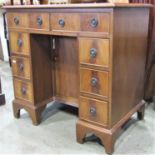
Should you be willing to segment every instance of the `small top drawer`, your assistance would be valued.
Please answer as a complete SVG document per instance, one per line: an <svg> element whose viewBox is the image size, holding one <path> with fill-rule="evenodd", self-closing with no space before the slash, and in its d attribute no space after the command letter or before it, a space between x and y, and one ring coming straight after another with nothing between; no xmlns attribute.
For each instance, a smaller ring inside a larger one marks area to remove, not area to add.
<svg viewBox="0 0 155 155"><path fill-rule="evenodd" d="M15 28L27 28L28 26L28 14L26 13L21 13L17 12L19 13L7 13L7 17L8 27Z"/></svg>
<svg viewBox="0 0 155 155"><path fill-rule="evenodd" d="M29 57L30 53L30 44L29 35L28 33L12 32L12 31L8 34L10 35L9 39L10 37L10 45L11 53L12 53L23 55L28 55Z"/></svg>
<svg viewBox="0 0 155 155"><path fill-rule="evenodd" d="M86 13L82 14L81 12L81 29L82 31L97 32L108 33L109 35L110 31L110 14L108 13Z"/></svg>
<svg viewBox="0 0 155 155"><path fill-rule="evenodd" d="M110 50L109 48L110 44L108 39L100 39L84 38L80 38L79 41L80 60L80 63L83 64L91 64L103 67L108 67L109 65L109 54Z"/></svg>
<svg viewBox="0 0 155 155"><path fill-rule="evenodd" d="M51 26L52 30L59 30L74 31L79 31L80 29L80 18L78 14L74 13L52 13L51 16Z"/></svg>
<svg viewBox="0 0 155 155"><path fill-rule="evenodd" d="M29 14L29 20L30 18L29 23L29 27L34 29L49 30L49 14L47 13L33 13Z"/></svg>

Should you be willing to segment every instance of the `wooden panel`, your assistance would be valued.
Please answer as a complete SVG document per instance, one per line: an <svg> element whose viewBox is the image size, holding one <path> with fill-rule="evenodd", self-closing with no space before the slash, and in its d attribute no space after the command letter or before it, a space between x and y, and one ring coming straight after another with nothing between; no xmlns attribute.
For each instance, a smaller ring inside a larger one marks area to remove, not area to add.
<svg viewBox="0 0 155 155"><path fill-rule="evenodd" d="M91 64L99 66L108 67L109 65L109 57L110 47L109 43L110 44L108 39L102 39L86 38L80 38L79 41L80 60L80 63L85 64Z"/></svg>
<svg viewBox="0 0 155 155"><path fill-rule="evenodd" d="M7 13L7 19L8 27L13 28L27 28L28 26L28 22L29 24L28 19L28 14L26 13L22 13L18 12L16 13Z"/></svg>
<svg viewBox="0 0 155 155"><path fill-rule="evenodd" d="M108 13L83 13L85 14L81 14L81 30L84 31L99 32L106 33L110 33L110 14ZM94 26L93 24L94 22Z"/></svg>
<svg viewBox="0 0 155 155"><path fill-rule="evenodd" d="M113 61L113 65L112 98L112 109L111 113L112 119L112 126L121 119L136 105L142 101L144 93L144 79L146 59L147 39L148 30L149 10L147 9L137 9L133 8L131 9L115 9L114 16L114 24L115 22L114 30Z"/></svg>
<svg viewBox="0 0 155 155"><path fill-rule="evenodd" d="M51 53L51 37L46 35L30 35L31 49L32 53L31 51L32 58L31 56L32 62L32 70L33 78L34 96L35 104L38 104L50 99L53 97L53 87L54 87L52 82L53 80L53 67Z"/></svg>
<svg viewBox="0 0 155 155"><path fill-rule="evenodd" d="M108 91L109 81L108 72L94 70L83 68L81 68L80 71L80 92L84 92L90 94L101 96L108 98Z"/></svg>
<svg viewBox="0 0 155 155"><path fill-rule="evenodd" d="M30 12L29 17L30 21L29 19L30 25L29 23L30 27L30 28L37 29L45 30L49 30L49 25L50 27L49 20L50 20L49 15L48 13L31 13Z"/></svg>
<svg viewBox="0 0 155 155"><path fill-rule="evenodd" d="M13 53L23 55L30 55L30 47L29 38L29 34L25 33L17 32L10 32L10 47L11 53Z"/></svg>
<svg viewBox="0 0 155 155"><path fill-rule="evenodd" d="M29 79L31 78L31 74L30 69L31 68L30 63L31 65L29 58L14 57L12 57L11 60L12 64L12 68L13 76L21 77L22 78Z"/></svg>
<svg viewBox="0 0 155 155"><path fill-rule="evenodd" d="M52 30L59 30L74 31L79 31L80 29L80 18L78 14L74 13L52 13L51 16L51 26Z"/></svg>
<svg viewBox="0 0 155 155"><path fill-rule="evenodd" d="M79 68L78 49L77 42L76 38L64 37L56 38L55 61L55 95L62 98L64 100L69 102L76 101L76 103L78 103L79 93Z"/></svg>
<svg viewBox="0 0 155 155"><path fill-rule="evenodd" d="M107 125L108 121L108 103L103 101L92 99L84 97L80 97L79 111L79 115L80 119L81 119L95 123L99 123L99 124L104 126Z"/></svg>
<svg viewBox="0 0 155 155"><path fill-rule="evenodd" d="M16 98L19 99L25 100L28 101L33 102L33 91L32 84L29 82L23 81L16 79L14 79L14 93Z"/></svg>

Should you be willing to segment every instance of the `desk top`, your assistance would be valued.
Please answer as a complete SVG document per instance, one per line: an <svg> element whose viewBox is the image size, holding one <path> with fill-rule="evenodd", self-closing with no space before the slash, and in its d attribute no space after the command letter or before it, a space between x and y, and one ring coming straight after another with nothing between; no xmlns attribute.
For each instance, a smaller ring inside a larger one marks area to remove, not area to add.
<svg viewBox="0 0 155 155"><path fill-rule="evenodd" d="M43 9L48 8L52 8L50 9L55 8L108 8L123 7L129 7L127 8L134 7L152 7L152 5L150 4L143 4L129 3L131 4L125 3L75 3L77 4L73 3L75 4L54 4L48 5L50 4L46 5L17 5L3 6L4 9L30 9L28 8L34 9L32 8L36 9L39 8L37 9L45 8Z"/></svg>

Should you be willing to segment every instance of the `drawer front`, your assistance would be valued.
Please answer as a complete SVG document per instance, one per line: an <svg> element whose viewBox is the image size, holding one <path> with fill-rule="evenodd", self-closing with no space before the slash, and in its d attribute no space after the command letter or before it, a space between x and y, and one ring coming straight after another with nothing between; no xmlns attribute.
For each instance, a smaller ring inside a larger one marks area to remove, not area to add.
<svg viewBox="0 0 155 155"><path fill-rule="evenodd" d="M14 79L14 89L15 97L18 99L20 99L28 101L33 102L33 93L32 84L29 82L22 81L17 79Z"/></svg>
<svg viewBox="0 0 155 155"><path fill-rule="evenodd" d="M85 14L81 14L81 30L84 31L97 32L108 33L109 35L110 31L110 14L108 13L83 13Z"/></svg>
<svg viewBox="0 0 155 155"><path fill-rule="evenodd" d="M29 13L30 24L29 22L30 28L36 29L49 30L49 14L47 13L31 13L30 15Z"/></svg>
<svg viewBox="0 0 155 155"><path fill-rule="evenodd" d="M79 31L80 29L80 18L78 14L74 13L52 13L51 16L51 26L52 30L60 30L75 31Z"/></svg>
<svg viewBox="0 0 155 155"><path fill-rule="evenodd" d="M109 65L109 51L110 53L109 44L110 44L108 39L98 39L80 38L79 41L80 58L80 62L84 64L90 64L97 65L105 67L108 67Z"/></svg>
<svg viewBox="0 0 155 155"><path fill-rule="evenodd" d="M25 33L15 32L10 32L10 48L12 53L24 55L30 55L30 45L29 34Z"/></svg>
<svg viewBox="0 0 155 155"><path fill-rule="evenodd" d="M80 90L81 94L82 92L90 94L97 95L103 97L108 98L108 93L109 81L108 72L94 70L82 68L80 70Z"/></svg>
<svg viewBox="0 0 155 155"><path fill-rule="evenodd" d="M21 77L22 78L29 79L29 80L31 79L30 68L30 62L29 58L12 57L11 59L12 61L11 60L12 64L12 68L13 76Z"/></svg>
<svg viewBox="0 0 155 155"><path fill-rule="evenodd" d="M107 105L108 103L103 101L92 99L91 99L84 97L80 97L79 111L79 115L80 119L87 120L85 121L90 121L96 123L106 126L108 122L108 105Z"/></svg>
<svg viewBox="0 0 155 155"><path fill-rule="evenodd" d="M17 12L19 13L7 13L7 19L8 27L15 28L27 28L28 26L28 14L26 13L21 13Z"/></svg>

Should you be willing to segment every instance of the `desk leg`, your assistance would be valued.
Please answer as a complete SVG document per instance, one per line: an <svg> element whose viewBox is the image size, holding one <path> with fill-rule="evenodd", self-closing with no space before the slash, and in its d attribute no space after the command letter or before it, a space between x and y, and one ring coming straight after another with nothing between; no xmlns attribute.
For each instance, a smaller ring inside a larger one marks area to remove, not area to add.
<svg viewBox="0 0 155 155"><path fill-rule="evenodd" d="M144 119L145 109L145 103L137 112L137 116L139 120L143 120Z"/></svg>
<svg viewBox="0 0 155 155"><path fill-rule="evenodd" d="M20 111L21 109L25 109L28 113L31 118L33 125L39 125L41 121L41 115L43 111L46 107L46 105L43 105L39 107L36 107L32 105L33 106L28 106L17 103L19 102L13 101L13 105L14 117L16 118L20 118Z"/></svg>

